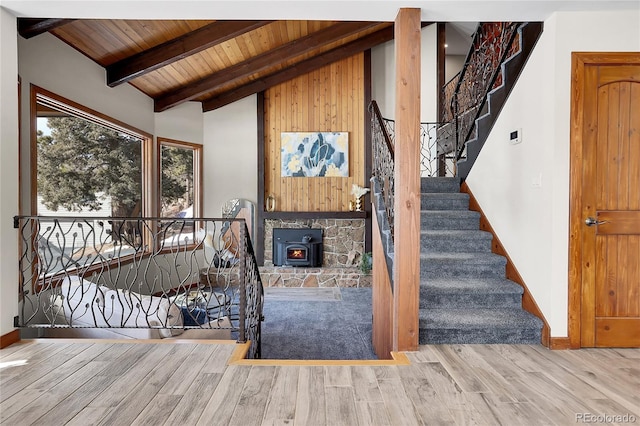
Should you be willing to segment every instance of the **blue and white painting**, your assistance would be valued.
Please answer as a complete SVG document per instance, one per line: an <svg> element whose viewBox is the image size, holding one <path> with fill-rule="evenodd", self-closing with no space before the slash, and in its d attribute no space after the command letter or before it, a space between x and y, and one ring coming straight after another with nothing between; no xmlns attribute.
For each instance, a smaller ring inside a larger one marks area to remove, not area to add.
<svg viewBox="0 0 640 426"><path fill-rule="evenodd" d="M281 132L281 177L349 177L348 147L348 132Z"/></svg>

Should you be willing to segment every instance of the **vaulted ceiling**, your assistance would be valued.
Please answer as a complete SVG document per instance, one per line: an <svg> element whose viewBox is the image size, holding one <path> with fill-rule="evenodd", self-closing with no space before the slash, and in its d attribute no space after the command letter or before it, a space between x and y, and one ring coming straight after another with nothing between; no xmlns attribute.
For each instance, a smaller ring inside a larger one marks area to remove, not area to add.
<svg viewBox="0 0 640 426"><path fill-rule="evenodd" d="M106 69L106 84L112 87L129 83L153 99L155 111L160 112L187 101L200 101L204 111L210 111L325 65L366 50L393 39L393 24L389 22L304 21L300 20L250 21L172 20L42 19L19 18L18 25L19 34L26 38L49 32Z"/></svg>

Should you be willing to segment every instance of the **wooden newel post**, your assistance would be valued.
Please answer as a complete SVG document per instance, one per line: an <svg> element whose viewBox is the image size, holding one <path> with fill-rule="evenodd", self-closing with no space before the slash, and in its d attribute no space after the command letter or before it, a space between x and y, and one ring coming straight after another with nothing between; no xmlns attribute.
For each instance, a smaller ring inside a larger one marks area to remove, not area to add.
<svg viewBox="0 0 640 426"><path fill-rule="evenodd" d="M417 349L419 333L420 235L420 90L421 16L420 9L406 8L400 10L395 21L396 102L395 109L395 199L394 203L395 219L394 244L393 347L393 351L411 351Z"/></svg>

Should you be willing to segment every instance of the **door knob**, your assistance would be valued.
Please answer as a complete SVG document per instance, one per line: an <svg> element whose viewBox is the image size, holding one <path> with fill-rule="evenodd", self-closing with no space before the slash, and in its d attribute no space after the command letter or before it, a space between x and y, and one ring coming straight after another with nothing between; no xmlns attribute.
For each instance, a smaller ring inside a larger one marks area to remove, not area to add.
<svg viewBox="0 0 640 426"><path fill-rule="evenodd" d="M585 221L586 226L601 225L609 222L607 221L598 221L597 219L590 217L588 217Z"/></svg>

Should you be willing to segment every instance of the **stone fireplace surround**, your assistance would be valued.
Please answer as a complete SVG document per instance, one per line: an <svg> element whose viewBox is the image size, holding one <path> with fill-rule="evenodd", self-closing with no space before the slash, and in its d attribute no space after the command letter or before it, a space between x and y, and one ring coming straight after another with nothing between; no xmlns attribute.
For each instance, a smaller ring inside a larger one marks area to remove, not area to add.
<svg viewBox="0 0 640 426"><path fill-rule="evenodd" d="M371 274L362 274L358 266L364 249L365 233L365 219L265 219L264 238L264 266L260 267L260 272L264 287L371 287ZM323 262L322 267L309 268L284 266L274 267L272 261L272 240L273 228L323 228Z"/></svg>

